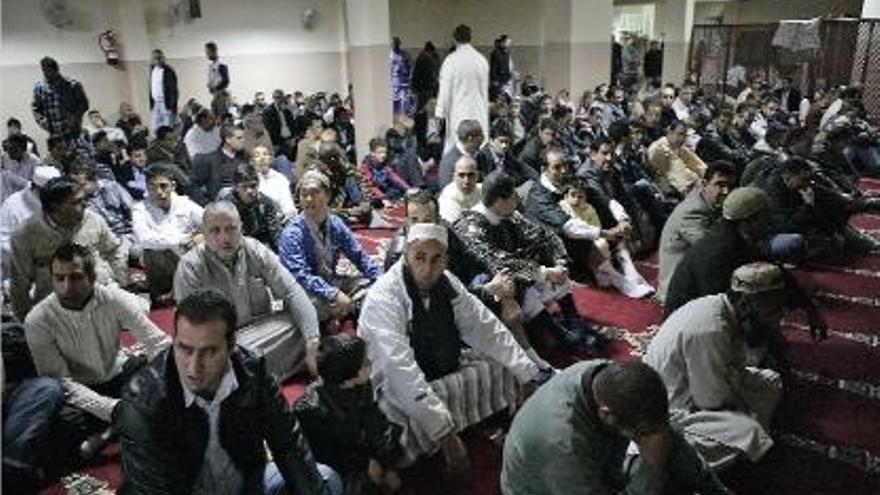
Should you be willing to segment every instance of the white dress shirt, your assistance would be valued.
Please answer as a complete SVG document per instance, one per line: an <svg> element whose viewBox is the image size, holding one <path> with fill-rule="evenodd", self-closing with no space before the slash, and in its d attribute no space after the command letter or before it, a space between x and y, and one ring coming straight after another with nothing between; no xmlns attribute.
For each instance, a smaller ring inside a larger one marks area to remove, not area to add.
<svg viewBox="0 0 880 495"><path fill-rule="evenodd" d="M135 239L138 245L143 249L158 250L171 250L180 254L181 245L201 228L203 209L187 197L172 193L171 206L168 211L163 210L148 199L134 205L132 209L132 226Z"/></svg>
<svg viewBox="0 0 880 495"><path fill-rule="evenodd" d="M285 217L290 218L294 217L297 213L297 209L294 203L289 180L281 173L273 169L269 169L266 173L260 175L259 192L264 194L275 202Z"/></svg>
<svg viewBox="0 0 880 495"><path fill-rule="evenodd" d="M222 143L220 135L220 130L217 125L209 131L205 131L197 125L193 125L187 132L184 138L184 143L187 151L191 159L200 154L211 153L219 149Z"/></svg>

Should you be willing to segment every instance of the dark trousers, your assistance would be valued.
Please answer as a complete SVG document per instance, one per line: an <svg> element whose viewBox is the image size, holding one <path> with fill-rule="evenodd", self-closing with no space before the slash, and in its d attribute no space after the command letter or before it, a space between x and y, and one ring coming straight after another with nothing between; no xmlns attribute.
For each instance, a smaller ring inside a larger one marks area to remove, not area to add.
<svg viewBox="0 0 880 495"><path fill-rule="evenodd" d="M68 404L64 404L58 413L57 420L57 431L59 439L64 449L74 456L79 454L79 447L88 437L102 432L111 426L108 423L81 409L72 406ZM113 398L120 398L124 387L133 375L148 363L145 356L136 356L128 359L119 374L107 382L89 386L92 390L101 395Z"/></svg>
<svg viewBox="0 0 880 495"><path fill-rule="evenodd" d="M47 458L48 450L46 443L52 420L64 401L64 394L59 381L48 376L24 380L6 395L3 402L3 440L2 444L3 462L3 493L35 494L39 489L40 480L36 473L36 468Z"/></svg>

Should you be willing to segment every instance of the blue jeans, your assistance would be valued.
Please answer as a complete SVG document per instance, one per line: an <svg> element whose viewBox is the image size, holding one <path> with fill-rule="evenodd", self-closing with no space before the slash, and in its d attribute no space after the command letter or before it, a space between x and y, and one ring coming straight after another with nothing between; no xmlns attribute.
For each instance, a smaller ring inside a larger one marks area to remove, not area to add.
<svg viewBox="0 0 880 495"><path fill-rule="evenodd" d="M6 398L3 405L4 414L3 429L3 460L5 464L7 460L29 467L34 459L34 451L37 443L48 431L52 419L64 401L64 395L60 382L56 379L45 376L26 380L17 386Z"/></svg>
<svg viewBox="0 0 880 495"><path fill-rule="evenodd" d="M266 466L264 473L264 491L265 495L298 495L296 494L289 494L286 489L286 484L282 476L275 463L271 463ZM328 490L327 495L342 495L344 490L342 481L339 475L330 467L319 463L317 467L320 474L323 479Z"/></svg>

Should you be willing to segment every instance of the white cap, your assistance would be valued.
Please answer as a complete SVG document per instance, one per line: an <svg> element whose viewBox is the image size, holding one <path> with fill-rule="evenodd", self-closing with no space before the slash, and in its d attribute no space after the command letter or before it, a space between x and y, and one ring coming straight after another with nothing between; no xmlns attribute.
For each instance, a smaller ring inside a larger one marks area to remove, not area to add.
<svg viewBox="0 0 880 495"><path fill-rule="evenodd" d="M34 168L32 179L32 182L38 187L44 187L50 180L61 176L60 170L52 166L38 166Z"/></svg>
<svg viewBox="0 0 880 495"><path fill-rule="evenodd" d="M416 241L435 240L439 241L444 247L448 247L448 234L446 226L430 223L417 223L408 227L407 240L407 245Z"/></svg>

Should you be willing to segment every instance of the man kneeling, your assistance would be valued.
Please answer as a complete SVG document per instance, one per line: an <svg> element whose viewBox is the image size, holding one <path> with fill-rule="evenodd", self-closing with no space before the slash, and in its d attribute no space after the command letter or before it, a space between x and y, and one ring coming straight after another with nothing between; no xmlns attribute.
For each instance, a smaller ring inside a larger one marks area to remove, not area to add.
<svg viewBox="0 0 880 495"><path fill-rule="evenodd" d="M122 494L186 493L196 495L219 494L275 494L342 495L341 480L331 469L316 464L298 423L275 381L267 372L263 361L235 343L236 307L217 292L203 291L184 298L177 307L173 348L162 353L132 379L114 416L122 441ZM273 463L268 462L264 441L272 453Z"/></svg>
<svg viewBox="0 0 880 495"><path fill-rule="evenodd" d="M460 474L466 471L468 456L458 432L515 403L519 397L519 384L537 384L544 375L516 342L508 330L454 275L446 271L447 230L444 226L432 224L415 224L409 227L405 256L380 277L367 295L360 315L358 333L368 342L368 355L373 365L372 380L379 393L380 406L392 421L405 427L402 442L409 461L441 448L450 472ZM472 348L465 352L463 342Z"/></svg>

